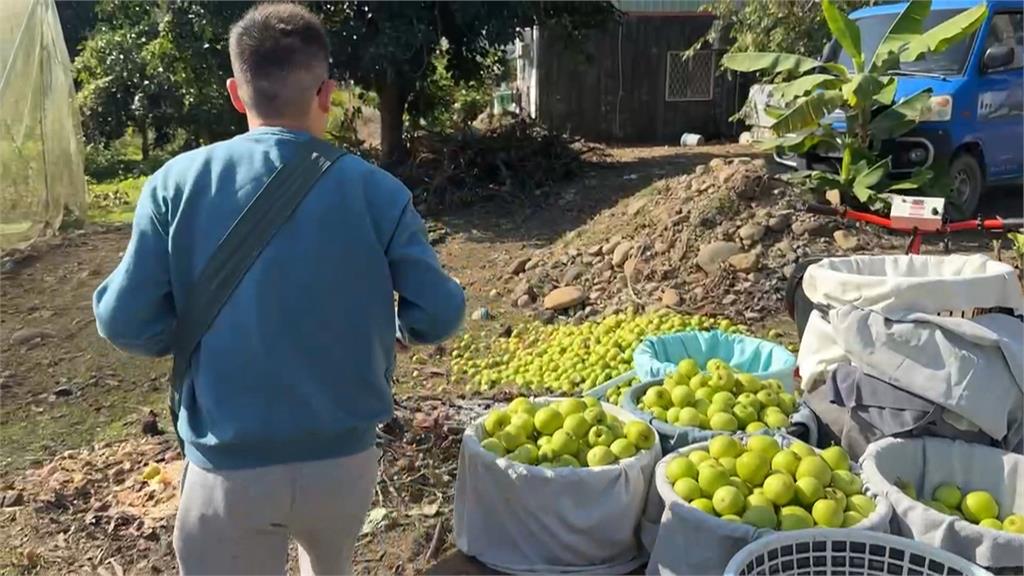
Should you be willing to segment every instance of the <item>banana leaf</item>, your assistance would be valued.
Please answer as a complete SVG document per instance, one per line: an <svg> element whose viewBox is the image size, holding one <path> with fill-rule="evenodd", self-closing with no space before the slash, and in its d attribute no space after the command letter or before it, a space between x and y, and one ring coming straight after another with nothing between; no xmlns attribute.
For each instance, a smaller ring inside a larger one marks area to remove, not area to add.
<svg viewBox="0 0 1024 576"><path fill-rule="evenodd" d="M843 101L843 94L836 90L829 90L814 93L801 99L796 105L792 107L772 124L771 129L778 135L784 135L798 132L813 126L817 126L825 116L839 108Z"/></svg>
<svg viewBox="0 0 1024 576"><path fill-rule="evenodd" d="M848 16L837 8L831 0L822 0L822 7L826 21L831 32L834 37L851 58L856 73L863 73L864 60L861 45L860 29Z"/></svg>
<svg viewBox="0 0 1024 576"><path fill-rule="evenodd" d="M819 88L828 89L836 89L843 85L843 81L828 74L811 74L789 82L778 84L773 87L771 91L773 97L783 102L789 102Z"/></svg>
<svg viewBox="0 0 1024 576"><path fill-rule="evenodd" d="M869 101L874 101L886 86L881 78L872 74L856 74L847 82L842 85L842 92L846 101L850 106L855 108Z"/></svg>
<svg viewBox="0 0 1024 576"><path fill-rule="evenodd" d="M927 52L942 52L955 43L970 36L984 21L988 13L987 5L982 3L959 14L935 26L912 40L900 54L900 60L905 62L914 61Z"/></svg>
<svg viewBox="0 0 1024 576"><path fill-rule="evenodd" d="M869 128L873 138L877 143L903 134L915 126L927 109L931 95L931 88L921 91L894 105L880 114L871 121Z"/></svg>
<svg viewBox="0 0 1024 576"><path fill-rule="evenodd" d="M801 74L823 65L816 60L811 58L792 54L778 53L750 52L752 53L735 53L723 55L721 63L723 67L742 72L765 72L771 74L779 74L790 73Z"/></svg>
<svg viewBox="0 0 1024 576"><path fill-rule="evenodd" d="M922 168L916 168L909 178L892 183L886 187L886 191L892 191L916 189L922 188L926 184L932 179L933 175L932 171Z"/></svg>
<svg viewBox="0 0 1024 576"><path fill-rule="evenodd" d="M788 152L802 154L824 142L836 144L835 136L831 128L824 126L814 126L794 133L779 137L758 141L755 145L758 149L768 151L780 148Z"/></svg>
<svg viewBox="0 0 1024 576"><path fill-rule="evenodd" d="M880 79L883 83L883 88L876 94L874 99L876 103L886 106L891 105L895 97L895 95L897 84L896 78L889 76L881 76Z"/></svg>
<svg viewBox="0 0 1024 576"><path fill-rule="evenodd" d="M898 54L912 39L923 32L924 22L931 10L931 0L917 0L906 3L907 5L895 20L875 51L869 70L876 73L888 70L898 65Z"/></svg>

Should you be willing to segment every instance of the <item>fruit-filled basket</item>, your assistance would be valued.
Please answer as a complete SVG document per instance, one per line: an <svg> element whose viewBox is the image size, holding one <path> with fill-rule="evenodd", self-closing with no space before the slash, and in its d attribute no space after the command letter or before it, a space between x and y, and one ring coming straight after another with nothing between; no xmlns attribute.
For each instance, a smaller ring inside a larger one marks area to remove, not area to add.
<svg viewBox="0 0 1024 576"><path fill-rule="evenodd" d="M648 573L695 574L721 574L733 556L750 542L776 532L824 527L865 529L877 532L887 532L891 509L886 501L865 490L857 467L839 446L820 450L784 434L739 434L732 436L717 436L706 442L692 445L669 454L658 463L645 514L647 520L659 514L661 519L653 545L645 539L651 550Z"/></svg>
<svg viewBox="0 0 1024 576"><path fill-rule="evenodd" d="M633 386L624 395L621 406L633 414L650 422L659 433L664 453L720 435L741 432L751 433L767 429L784 431L802 408L794 395L785 391L781 381L774 379L762 379L752 374L740 372L729 365L724 359L710 358L702 367L695 359L685 358L676 365L675 370L660 380L648 381ZM816 428L814 417L805 410L799 419Z"/></svg>
<svg viewBox="0 0 1024 576"><path fill-rule="evenodd" d="M463 436L455 489L455 537L457 548L495 569L508 573L626 573L643 563L646 557L636 535L654 468L662 453L655 429L621 408L589 398L514 399L507 407L498 408L468 426Z"/></svg>
<svg viewBox="0 0 1024 576"><path fill-rule="evenodd" d="M861 460L865 484L891 502L894 517L893 528L899 535L939 547L995 572L1024 573L1024 456L986 446L936 437L902 439L886 438L870 445Z"/></svg>
<svg viewBox="0 0 1024 576"><path fill-rule="evenodd" d="M633 364L638 378L643 381L661 379L677 371L677 366L685 359L690 359L698 366L704 367L712 360L722 360L736 372L749 374L760 380L774 380L780 382L786 392L794 391L793 372L796 366L796 357L781 345L757 338L715 330L682 332L646 338L639 345L633 353Z"/></svg>

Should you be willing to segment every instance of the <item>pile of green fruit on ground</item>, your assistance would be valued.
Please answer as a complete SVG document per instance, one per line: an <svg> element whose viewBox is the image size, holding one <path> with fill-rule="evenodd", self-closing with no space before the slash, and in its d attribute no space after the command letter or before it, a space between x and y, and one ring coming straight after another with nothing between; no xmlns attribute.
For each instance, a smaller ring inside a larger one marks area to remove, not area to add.
<svg viewBox="0 0 1024 576"><path fill-rule="evenodd" d="M639 379L635 377L626 382L610 388L604 392L604 400L611 404L621 406L626 392L633 386L639 383Z"/></svg>
<svg viewBox="0 0 1024 576"><path fill-rule="evenodd" d="M833 528L856 526L875 510L875 500L862 493L862 480L851 471L848 454L839 446L827 448L819 454L811 446L797 441L784 450L773 436L751 435L743 445L735 436L715 436L708 443L707 450L694 450L685 455L677 456L666 464L665 473L676 495L695 508L728 521L740 522L759 528L783 530L805 529L817 526Z"/></svg>
<svg viewBox="0 0 1024 576"><path fill-rule="evenodd" d="M982 527L1018 534L1024 534L1024 514L1008 514L1001 521L999 517L1001 508L995 497L987 491L971 491L965 494L958 485L951 483L945 483L938 486L933 490L932 499L923 503L942 514L956 516ZM906 494L916 500L916 490L911 484L899 480L896 485Z"/></svg>
<svg viewBox="0 0 1024 576"><path fill-rule="evenodd" d="M451 373L454 378L467 380L469 387L484 391L503 386L515 386L539 392L550 391L571 394L586 391L631 369L633 352L645 337L692 330L719 330L730 333L746 333L746 327L733 324L730 320L698 315L690 316L666 310L659 311L637 315L629 313L612 314L596 322L586 322L579 325L529 323L514 329L509 337L483 340L467 334L458 339L451 353Z"/></svg>
<svg viewBox="0 0 1024 576"><path fill-rule="evenodd" d="M481 443L482 447L500 458L504 457L523 464L548 468L571 467L595 467L609 465L634 456L640 451L650 449L656 441L656 434L648 424L637 420L624 423L614 415L608 414L595 398L566 398L547 405L534 402L527 398L519 397L510 402L507 407L493 410L483 420L484 438Z"/></svg>
<svg viewBox="0 0 1024 576"><path fill-rule="evenodd" d="M688 358L680 361L675 371L664 379L663 384L649 387L637 404L639 409L651 414L653 418L681 427L694 427L722 431L744 430L749 433L767 428L782 429L788 425L790 415L795 411L797 402L792 394L785 392L780 381L772 379L761 380L751 374L737 373L722 359L710 359L702 372L695 360Z"/></svg>

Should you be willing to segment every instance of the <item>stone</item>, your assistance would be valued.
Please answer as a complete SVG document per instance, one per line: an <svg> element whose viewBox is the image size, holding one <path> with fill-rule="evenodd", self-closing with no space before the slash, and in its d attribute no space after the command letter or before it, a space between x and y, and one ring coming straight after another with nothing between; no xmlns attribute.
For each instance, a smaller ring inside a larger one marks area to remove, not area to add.
<svg viewBox="0 0 1024 576"><path fill-rule="evenodd" d="M741 247L737 244L732 242L717 241L703 245L700 249L696 258L696 262L706 273L711 274L717 271L724 262L729 258L737 254L741 251Z"/></svg>
<svg viewBox="0 0 1024 576"><path fill-rule="evenodd" d="M755 251L736 254L728 258L727 260L730 265L738 271L746 273L757 270L759 263L759 254Z"/></svg>
<svg viewBox="0 0 1024 576"><path fill-rule="evenodd" d="M621 237L612 237L603 247L601 252L605 255L612 255L618 246L622 241Z"/></svg>
<svg viewBox="0 0 1024 576"><path fill-rule="evenodd" d="M64 385L66 386L60 386L53 390L51 394L53 398L64 398L69 397L74 395L74 391L71 387Z"/></svg>
<svg viewBox="0 0 1024 576"><path fill-rule="evenodd" d="M497 289L493 289L489 292L488 296L493 299L500 297L500 293Z"/></svg>
<svg viewBox="0 0 1024 576"><path fill-rule="evenodd" d="M56 337L56 333L50 330L33 328L26 328L16 331L11 337L11 343L15 345L22 345L39 340L51 339Z"/></svg>
<svg viewBox="0 0 1024 576"><path fill-rule="evenodd" d="M673 289L665 289L661 294L660 300L662 304L669 307L675 307L680 305L682 301L681 296L677 290Z"/></svg>
<svg viewBox="0 0 1024 576"><path fill-rule="evenodd" d="M860 242L856 234L850 231L840 229L842 230L837 230L833 233L833 237L837 245L844 251L852 251L858 249Z"/></svg>
<svg viewBox="0 0 1024 576"><path fill-rule="evenodd" d="M632 244L628 242L621 242L615 249L612 255L612 265L617 268L623 266L628 258L629 254L632 249Z"/></svg>
<svg viewBox="0 0 1024 576"><path fill-rule="evenodd" d="M787 278L791 277L795 271L795 264L789 264L783 268L783 275Z"/></svg>
<svg viewBox="0 0 1024 576"><path fill-rule="evenodd" d="M787 255L796 255L796 250L788 239L783 239L775 245L775 248Z"/></svg>
<svg viewBox="0 0 1024 576"><path fill-rule="evenodd" d="M738 300L738 296L734 294L728 294L721 300L721 304L727 306L734 304Z"/></svg>
<svg viewBox="0 0 1024 576"><path fill-rule="evenodd" d="M508 269L508 273L515 276L521 274L526 271L528 264L532 261L529 256L519 258L512 263Z"/></svg>
<svg viewBox="0 0 1024 576"><path fill-rule="evenodd" d="M642 263L637 257L632 257L626 261L623 267L624 272L627 277L631 280L635 277L635 274L643 269Z"/></svg>
<svg viewBox="0 0 1024 576"><path fill-rule="evenodd" d="M671 242L666 241L662 240L657 240L654 245L654 250L656 254L661 255L665 254L671 250L672 246Z"/></svg>
<svg viewBox="0 0 1024 576"><path fill-rule="evenodd" d="M792 212L785 212L777 214L770 217L768 221L768 228L775 232L782 232L789 228L792 222Z"/></svg>
<svg viewBox="0 0 1024 576"><path fill-rule="evenodd" d="M588 256L598 256L602 254L603 249L603 245L594 245L589 248L586 252Z"/></svg>
<svg viewBox="0 0 1024 576"><path fill-rule="evenodd" d="M582 266L571 266L566 270L561 279L561 284L565 286L573 284L574 282L584 274L585 270Z"/></svg>
<svg viewBox="0 0 1024 576"><path fill-rule="evenodd" d="M535 316L536 320L541 323L546 325L551 324L557 319L557 315L554 311L550 310L539 310Z"/></svg>
<svg viewBox="0 0 1024 576"><path fill-rule="evenodd" d="M511 300L514 302L519 300L523 295L528 296L531 300L536 297L536 293L528 280L524 279L514 290L511 296Z"/></svg>
<svg viewBox="0 0 1024 576"><path fill-rule="evenodd" d="M648 198L640 198L631 202L627 209L627 212L630 217L634 217L640 212L644 209L647 204Z"/></svg>
<svg viewBox="0 0 1024 576"><path fill-rule="evenodd" d="M807 219L805 220L799 220L793 223L791 227L793 233L799 236L810 235L820 235L825 226L825 222L815 219Z"/></svg>
<svg viewBox="0 0 1024 576"><path fill-rule="evenodd" d="M743 242L748 245L758 242L764 235L766 230L764 226L753 223L749 223L740 228L738 232L738 235Z"/></svg>
<svg viewBox="0 0 1024 576"><path fill-rule="evenodd" d="M23 505L25 501L24 494L18 491L9 491L0 495L0 507L5 508L10 508Z"/></svg>
<svg viewBox="0 0 1024 576"><path fill-rule="evenodd" d="M488 308L482 307L475 310L471 315L471 320L478 321L485 321L491 319L491 315Z"/></svg>
<svg viewBox="0 0 1024 576"><path fill-rule="evenodd" d="M539 258L530 258L525 267L525 270L528 271L535 269L541 266L544 262Z"/></svg>
<svg viewBox="0 0 1024 576"><path fill-rule="evenodd" d="M524 294L517 299L515 303L517 307L524 308L529 306L533 304L533 299L529 294Z"/></svg>
<svg viewBox="0 0 1024 576"><path fill-rule="evenodd" d="M610 271L614 268L610 259L604 258L600 262L596 264L595 269L598 272L606 272Z"/></svg>
<svg viewBox="0 0 1024 576"><path fill-rule="evenodd" d="M545 309L554 311L563 310L578 305L585 301L586 297L586 293L578 286L565 286L551 291L544 297L543 306Z"/></svg>

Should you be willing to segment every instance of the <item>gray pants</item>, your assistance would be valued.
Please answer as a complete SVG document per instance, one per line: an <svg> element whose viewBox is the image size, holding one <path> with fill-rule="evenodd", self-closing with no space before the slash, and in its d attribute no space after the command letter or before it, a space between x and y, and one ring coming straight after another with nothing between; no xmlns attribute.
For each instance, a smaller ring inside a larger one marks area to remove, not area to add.
<svg viewBox="0 0 1024 576"><path fill-rule="evenodd" d="M380 451L374 448L348 457L243 470L209 471L193 466L188 467L174 530L174 545L180 572L185 575L282 574L286 571L289 537L294 538L299 546L300 571L304 575L351 574L354 545L372 500Z"/></svg>

